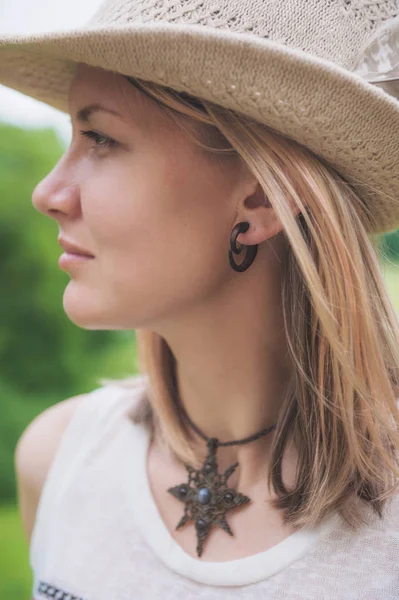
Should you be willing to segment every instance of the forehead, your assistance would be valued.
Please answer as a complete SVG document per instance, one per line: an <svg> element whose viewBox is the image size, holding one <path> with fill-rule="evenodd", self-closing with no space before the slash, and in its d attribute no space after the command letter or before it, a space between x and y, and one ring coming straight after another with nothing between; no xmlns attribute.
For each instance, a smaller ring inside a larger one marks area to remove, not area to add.
<svg viewBox="0 0 399 600"><path fill-rule="evenodd" d="M125 79L123 75L95 67L90 66L83 63L79 63L69 89L68 102L70 116L74 117L77 111L85 105L96 103L103 104L121 113L127 117L132 116L145 106L148 111L148 103L140 92Z"/></svg>

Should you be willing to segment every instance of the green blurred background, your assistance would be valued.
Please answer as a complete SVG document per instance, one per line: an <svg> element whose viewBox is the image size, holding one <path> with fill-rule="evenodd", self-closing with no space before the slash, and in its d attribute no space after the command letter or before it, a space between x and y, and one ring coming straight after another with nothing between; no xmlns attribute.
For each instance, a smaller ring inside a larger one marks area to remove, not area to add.
<svg viewBox="0 0 399 600"><path fill-rule="evenodd" d="M59 228L56 222L41 215L32 206L32 193L35 186L53 167L65 151L66 144L54 129L27 129L0 122L0 365L0 600L30 600L33 582L29 565L28 546L16 506L16 485L14 467L14 452L19 437L32 419L50 405L71 396L92 390L100 386L99 379L103 377L123 377L137 372L136 340L134 331L91 331L82 329L73 324L64 313L62 305L63 292L70 276L59 268L58 261L61 251L57 241Z"/></svg>
<svg viewBox="0 0 399 600"><path fill-rule="evenodd" d="M36 212L31 203L33 188L53 167L65 150L65 145L54 129L27 129L0 122L0 362L0 600L26 600L31 598L32 578L29 564L28 547L16 504L16 486L14 466L14 451L20 435L33 418L49 406L68 397L95 389L102 377L123 377L137 372L136 340L134 331L113 332L83 330L69 321L62 308L62 296L70 275L59 269L57 260L61 252L57 242L58 224ZM395 308L399 311L399 230L381 238L381 267Z"/></svg>

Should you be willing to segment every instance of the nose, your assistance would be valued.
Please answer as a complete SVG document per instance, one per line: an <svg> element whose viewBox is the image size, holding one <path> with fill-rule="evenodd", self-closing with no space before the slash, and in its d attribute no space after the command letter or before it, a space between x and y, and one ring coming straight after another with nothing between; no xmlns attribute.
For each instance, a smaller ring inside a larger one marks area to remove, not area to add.
<svg viewBox="0 0 399 600"><path fill-rule="evenodd" d="M32 204L37 211L47 216L56 220L60 220L64 216L74 217L79 211L79 196L78 187L76 183L67 180L66 174L61 172L58 164L49 174L36 185L32 195Z"/></svg>

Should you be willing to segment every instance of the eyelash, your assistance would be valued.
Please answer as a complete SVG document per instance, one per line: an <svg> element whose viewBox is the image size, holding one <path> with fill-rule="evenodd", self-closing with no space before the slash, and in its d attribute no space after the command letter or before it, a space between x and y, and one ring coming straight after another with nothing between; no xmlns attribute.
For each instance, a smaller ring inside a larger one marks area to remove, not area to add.
<svg viewBox="0 0 399 600"><path fill-rule="evenodd" d="M93 140L95 142L95 146L103 148L114 148L119 146L118 142L106 136L102 135L90 130L86 131L87 130L80 130L81 134L86 137ZM100 143L99 140L105 140L105 143Z"/></svg>

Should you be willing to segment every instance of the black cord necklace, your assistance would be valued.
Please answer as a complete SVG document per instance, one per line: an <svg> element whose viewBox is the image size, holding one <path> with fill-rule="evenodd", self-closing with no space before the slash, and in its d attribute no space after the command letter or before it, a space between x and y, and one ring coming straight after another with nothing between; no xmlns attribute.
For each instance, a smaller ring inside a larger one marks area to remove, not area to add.
<svg viewBox="0 0 399 600"><path fill-rule="evenodd" d="M247 438L235 441L221 442L216 438L207 438L191 420L186 412L182 410L184 418L199 436L207 442L208 452L202 469L197 470L185 463L188 473L188 482L169 488L167 491L184 503L184 513L177 526L176 530L182 527L189 521L194 521L197 535L197 555L201 556L203 549L203 544L209 533L213 524L220 527L233 537L233 533L226 519L226 512L249 502L251 498L227 486L227 481L239 465L238 461L226 469L223 474L218 473L218 465L216 455L218 447L226 446L241 445L254 441L266 435L275 429L277 425L275 424Z"/></svg>

